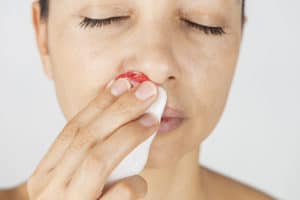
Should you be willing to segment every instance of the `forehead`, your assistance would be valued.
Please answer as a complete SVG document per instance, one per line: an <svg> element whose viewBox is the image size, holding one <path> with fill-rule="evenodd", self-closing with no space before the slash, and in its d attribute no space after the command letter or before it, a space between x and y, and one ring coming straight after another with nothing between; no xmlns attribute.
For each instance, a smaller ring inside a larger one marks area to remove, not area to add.
<svg viewBox="0 0 300 200"><path fill-rule="evenodd" d="M196 9L203 9L201 8L207 9L211 9L209 8L216 9L221 9L219 10L235 7L240 7L241 5L242 0L166 0L164 1L168 1L171 3L175 3L183 7L188 7Z"/></svg>
<svg viewBox="0 0 300 200"><path fill-rule="evenodd" d="M241 6L242 0L51 0L51 6L54 6L56 11L62 13L73 13L79 12L86 8L97 8L99 13L101 9L105 12L109 10L113 12L115 11L118 12L125 11L133 9L141 9L146 10L152 13L168 13L174 10L184 13L197 13L197 15L207 15L232 16L239 16L241 11Z"/></svg>
<svg viewBox="0 0 300 200"><path fill-rule="evenodd" d="M221 5L231 4L232 5L241 5L241 4L243 0L155 0L157 1L149 0L53 0L50 2L55 2L77 4L123 4L128 3L139 2L143 3L143 2L148 4L152 2L153 3L157 5L158 4L165 3L176 4L174 3L187 4L192 4L197 5L197 4L201 5L202 4Z"/></svg>

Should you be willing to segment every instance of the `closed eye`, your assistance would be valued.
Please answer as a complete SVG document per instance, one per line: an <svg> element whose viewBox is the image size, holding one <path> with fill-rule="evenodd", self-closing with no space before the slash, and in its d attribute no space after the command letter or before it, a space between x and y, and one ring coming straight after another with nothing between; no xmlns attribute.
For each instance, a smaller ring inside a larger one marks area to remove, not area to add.
<svg viewBox="0 0 300 200"><path fill-rule="evenodd" d="M115 16L117 17L113 17L101 19L94 19L86 17L79 23L81 24L79 24L81 28L85 28L89 27L93 28L96 27L100 28L106 25L111 25L109 24L120 22L129 18L131 17L127 16Z"/></svg>
<svg viewBox="0 0 300 200"><path fill-rule="evenodd" d="M195 23L195 22L190 21L186 19L180 19L189 26L203 32L208 35L210 34L214 35L218 35L220 36L226 33L222 27L216 26L207 26Z"/></svg>
<svg viewBox="0 0 300 200"><path fill-rule="evenodd" d="M85 17L84 18L79 24L81 28L85 28L90 27L92 28L96 27L100 28L106 25L110 25L114 23L118 23L131 17L129 16L114 16L116 17L112 17L101 19L96 19ZM186 19L180 19L189 26L203 32L208 35L210 34L215 35L222 35L226 33L222 27L214 26L207 26L199 24L196 23Z"/></svg>

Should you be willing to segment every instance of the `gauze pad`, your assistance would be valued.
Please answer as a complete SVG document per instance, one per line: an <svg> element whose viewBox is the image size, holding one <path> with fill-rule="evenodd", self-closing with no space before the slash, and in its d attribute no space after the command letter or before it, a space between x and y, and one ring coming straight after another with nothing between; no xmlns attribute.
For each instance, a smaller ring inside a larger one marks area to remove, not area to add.
<svg viewBox="0 0 300 200"><path fill-rule="evenodd" d="M157 131L142 143L140 144L127 155L111 173L107 180L107 184L109 185L118 180L126 177L136 175L140 173L143 169L147 161L151 143L156 135ZM154 115L160 122L165 107L167 102L167 96L166 92L162 87L158 86L159 93L157 98L155 102L144 112L146 113L150 113ZM142 73L138 72L128 72L118 76L116 79L123 78L128 78L130 82L134 85L136 83L141 83L145 81L152 81ZM142 134L144 133L139 133Z"/></svg>

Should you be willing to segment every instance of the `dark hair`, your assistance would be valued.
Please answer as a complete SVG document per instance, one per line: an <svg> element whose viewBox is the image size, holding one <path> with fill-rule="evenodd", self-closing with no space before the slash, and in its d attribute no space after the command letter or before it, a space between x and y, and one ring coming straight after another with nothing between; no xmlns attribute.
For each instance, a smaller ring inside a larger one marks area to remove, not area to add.
<svg viewBox="0 0 300 200"><path fill-rule="evenodd" d="M41 11L41 16L42 20L46 20L48 18L48 14L49 10L48 0L39 0L40 7Z"/></svg>
<svg viewBox="0 0 300 200"><path fill-rule="evenodd" d="M48 18L49 8L49 0L39 0L39 2L41 9L41 16L42 20L46 20ZM245 9L245 0L242 0L242 23L244 23Z"/></svg>

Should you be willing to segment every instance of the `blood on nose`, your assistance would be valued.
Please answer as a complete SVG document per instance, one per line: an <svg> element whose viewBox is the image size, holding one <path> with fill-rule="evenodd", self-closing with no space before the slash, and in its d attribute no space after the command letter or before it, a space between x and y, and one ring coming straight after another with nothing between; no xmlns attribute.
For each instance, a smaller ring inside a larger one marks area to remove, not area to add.
<svg viewBox="0 0 300 200"><path fill-rule="evenodd" d="M130 72L123 73L119 75L115 78L116 80L122 78L127 78L134 83L131 84L135 85L135 83L133 82L140 83L141 83L145 81L150 81L157 85L158 87L158 84L151 80L148 76L143 73L135 71L128 71Z"/></svg>

